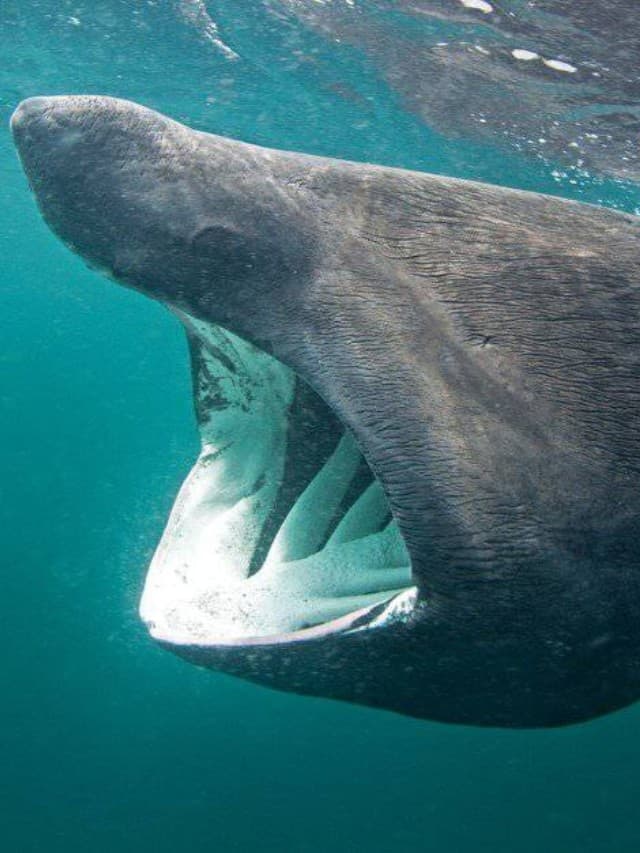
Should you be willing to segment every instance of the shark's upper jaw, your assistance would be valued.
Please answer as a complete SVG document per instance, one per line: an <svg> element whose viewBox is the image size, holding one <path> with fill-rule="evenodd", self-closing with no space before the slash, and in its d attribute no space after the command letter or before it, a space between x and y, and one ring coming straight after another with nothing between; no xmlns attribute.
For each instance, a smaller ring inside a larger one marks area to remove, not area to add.
<svg viewBox="0 0 640 853"><path fill-rule="evenodd" d="M147 576L139 613L153 637L166 644L197 646L291 642L366 626L381 626L398 612L398 595L405 613L415 598L409 556L381 486L370 472L351 433L344 429L328 408L287 366L221 328L181 313L191 343L195 401L203 450L180 492Z"/></svg>

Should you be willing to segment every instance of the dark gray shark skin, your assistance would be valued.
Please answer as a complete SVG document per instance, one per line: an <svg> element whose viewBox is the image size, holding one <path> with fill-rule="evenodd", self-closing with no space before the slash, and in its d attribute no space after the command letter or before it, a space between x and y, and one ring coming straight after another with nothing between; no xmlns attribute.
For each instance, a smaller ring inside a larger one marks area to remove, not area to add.
<svg viewBox="0 0 640 853"><path fill-rule="evenodd" d="M173 651L197 664L286 690L341 699L435 720L506 727L552 726L586 720L633 702L640 694L640 233L633 216L546 196L424 174L271 150L194 131L141 106L103 96L29 98L11 119L15 142L42 214L57 235L92 265L123 283L192 316L224 327L277 357L307 382L352 432L384 489L409 551L419 598L406 617L368 631L377 609L362 617L358 627L286 642L171 645Z"/></svg>

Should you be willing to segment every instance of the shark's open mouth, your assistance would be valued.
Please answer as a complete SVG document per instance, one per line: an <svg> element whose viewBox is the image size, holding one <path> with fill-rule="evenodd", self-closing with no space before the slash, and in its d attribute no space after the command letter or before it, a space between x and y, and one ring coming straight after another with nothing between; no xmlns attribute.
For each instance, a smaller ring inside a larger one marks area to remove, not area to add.
<svg viewBox="0 0 640 853"><path fill-rule="evenodd" d="M182 487L149 570L140 607L141 616L156 640L177 645L241 644L300 640L339 630L385 623L387 616L404 609L415 598L409 556L383 490L366 463L354 439L322 399L286 365L220 327L180 314L190 340L196 412L202 441L201 454Z"/></svg>

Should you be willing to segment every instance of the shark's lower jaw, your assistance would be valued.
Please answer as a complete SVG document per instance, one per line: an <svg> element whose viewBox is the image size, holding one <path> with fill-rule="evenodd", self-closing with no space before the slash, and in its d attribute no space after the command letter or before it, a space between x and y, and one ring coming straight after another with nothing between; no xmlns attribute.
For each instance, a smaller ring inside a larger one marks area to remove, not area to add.
<svg viewBox="0 0 640 853"><path fill-rule="evenodd" d="M180 491L147 575L139 613L154 638L166 644L209 646L301 641L325 634L381 626L410 610L415 597L409 555L380 483L374 478L353 438L323 401L284 364L221 328L180 314L190 340L196 410L202 442L202 452Z"/></svg>

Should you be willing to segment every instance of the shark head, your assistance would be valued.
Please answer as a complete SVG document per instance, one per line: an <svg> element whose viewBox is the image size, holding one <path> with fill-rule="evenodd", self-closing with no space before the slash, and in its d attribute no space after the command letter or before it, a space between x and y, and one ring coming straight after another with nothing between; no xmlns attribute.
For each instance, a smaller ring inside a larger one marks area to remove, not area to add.
<svg viewBox="0 0 640 853"><path fill-rule="evenodd" d="M181 490L147 576L140 613L154 639L191 661L284 689L345 699L433 719L504 726L554 725L588 718L631 702L640 693L637 474L640 469L635 391L638 374L638 227L630 217L531 194L415 173L272 150L195 131L137 104L100 96L29 98L14 113L11 130L42 215L59 238L100 272L167 305L183 324L189 340L201 453Z"/></svg>

